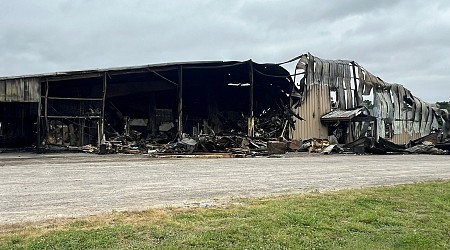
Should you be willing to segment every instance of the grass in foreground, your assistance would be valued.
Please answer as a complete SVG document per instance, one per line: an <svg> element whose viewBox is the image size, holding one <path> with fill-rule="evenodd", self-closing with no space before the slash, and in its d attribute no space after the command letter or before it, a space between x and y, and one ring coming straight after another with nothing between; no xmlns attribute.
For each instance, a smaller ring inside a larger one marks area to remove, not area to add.
<svg viewBox="0 0 450 250"><path fill-rule="evenodd" d="M217 208L179 209L178 208L154 209L141 212L117 212L102 216L71 220L64 220L40 225L11 227L0 233L0 249L450 249L450 180L417 184L324 193L312 193L254 200L243 200L244 205L233 205Z"/></svg>

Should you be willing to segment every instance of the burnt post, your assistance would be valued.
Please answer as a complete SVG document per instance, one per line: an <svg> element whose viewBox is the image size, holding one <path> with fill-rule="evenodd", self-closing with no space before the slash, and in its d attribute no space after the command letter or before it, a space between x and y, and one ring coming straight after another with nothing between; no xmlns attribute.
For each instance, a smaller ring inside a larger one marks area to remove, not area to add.
<svg viewBox="0 0 450 250"><path fill-rule="evenodd" d="M41 90L42 86L42 82L40 80L39 85L39 98L37 108L37 121L36 126L37 132L37 149L39 150L41 146L41 135L40 137L41 131L41 114L42 98L42 94Z"/></svg>
<svg viewBox="0 0 450 250"><path fill-rule="evenodd" d="M46 79L46 88L44 104L44 115L45 119L46 133L46 137L48 137L49 133L48 115L48 102L49 86L49 82L47 77ZM47 140L47 139L48 138L44 139Z"/></svg>
<svg viewBox="0 0 450 250"><path fill-rule="evenodd" d="M249 108L248 129L248 135L249 137L253 137L254 135L254 83L253 68L253 64L252 60L249 60L249 82L250 86L249 95L250 99Z"/></svg>
<svg viewBox="0 0 450 250"><path fill-rule="evenodd" d="M149 95L149 107L148 122L147 126L149 131L151 131L151 135L156 135L158 128L157 130L156 111L156 104L155 93L153 92L152 91Z"/></svg>
<svg viewBox="0 0 450 250"><path fill-rule="evenodd" d="M182 76L183 71L182 66L180 66L178 72L178 135L180 139L181 139L183 132L183 99L182 101L183 93L183 74Z"/></svg>
<svg viewBox="0 0 450 250"><path fill-rule="evenodd" d="M98 146L105 142L103 140L104 135L104 131L105 115L105 103L106 99L107 81L107 73L105 72L103 76L102 103L102 108L101 113L100 124L98 140Z"/></svg>

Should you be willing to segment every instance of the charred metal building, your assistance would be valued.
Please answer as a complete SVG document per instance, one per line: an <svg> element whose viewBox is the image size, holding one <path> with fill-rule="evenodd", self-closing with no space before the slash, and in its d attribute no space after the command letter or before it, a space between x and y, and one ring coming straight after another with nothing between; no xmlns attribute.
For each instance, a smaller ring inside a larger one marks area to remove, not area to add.
<svg viewBox="0 0 450 250"><path fill-rule="evenodd" d="M0 147L22 147L34 144L38 147L53 144L69 146L98 145L118 135L138 133L144 138L163 134L166 139L158 137L161 141L170 141L180 137L185 133L232 133L253 136L280 137L289 112L290 94L294 85L288 71L276 64L259 64L250 60L243 62L196 62L164 64L67 72L47 74L0 78ZM279 120L264 124L260 123L269 120L276 116ZM288 127L284 133L290 132Z"/></svg>
<svg viewBox="0 0 450 250"><path fill-rule="evenodd" d="M300 100L295 105L295 111L305 119L296 123L296 130L291 130L293 138L325 138L331 135L335 135L341 143L349 143L363 136L383 138L398 144L405 144L434 132L443 139L449 137L449 115L447 111L437 108L415 96L403 85L387 83L380 78L375 76L354 61L338 60L325 60L309 54L300 55L296 68L296 75L299 71L303 76L298 82ZM374 106L369 108L363 102L368 100Z"/></svg>
<svg viewBox="0 0 450 250"><path fill-rule="evenodd" d="M122 137L150 138L152 142L161 144L183 139L184 135L236 135L249 138L300 140L315 138L324 139L334 136L340 144L350 143L364 137L382 138L397 144L404 144L433 133L442 140L448 137L450 128L450 114L421 100L400 84L390 84L375 76L354 61L321 59L310 54L304 54L288 62L297 62L295 72L291 74L279 64L259 64L252 61L219 61L175 63L54 73L0 78L0 148L35 146L42 149L49 145L60 145L68 147L80 147L86 145L99 146ZM373 107L364 104L369 99ZM229 142L222 141L223 146Z"/></svg>

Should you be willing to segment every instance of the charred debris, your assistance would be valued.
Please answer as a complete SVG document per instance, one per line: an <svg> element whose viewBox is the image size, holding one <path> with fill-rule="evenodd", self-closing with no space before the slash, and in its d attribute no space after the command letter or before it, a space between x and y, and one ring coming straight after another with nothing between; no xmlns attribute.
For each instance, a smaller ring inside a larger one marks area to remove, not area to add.
<svg viewBox="0 0 450 250"><path fill-rule="evenodd" d="M389 84L374 76L353 61L325 60L305 54L287 62L297 62L296 70L292 75L279 64L259 64L250 60L242 62L230 61L176 63L67 72L25 76L0 78L0 148L34 146L37 151L59 150L80 151L104 154L116 153L145 154L158 157L242 157L281 154L291 151L303 151L327 154L334 152L369 153L385 153L389 152L447 154L450 146L448 113L422 101L400 84Z"/></svg>

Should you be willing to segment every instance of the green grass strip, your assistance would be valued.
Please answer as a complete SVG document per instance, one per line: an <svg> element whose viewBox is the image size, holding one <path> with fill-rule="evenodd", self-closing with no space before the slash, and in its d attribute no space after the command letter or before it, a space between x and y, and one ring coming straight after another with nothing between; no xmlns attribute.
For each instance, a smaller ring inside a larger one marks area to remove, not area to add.
<svg viewBox="0 0 450 250"><path fill-rule="evenodd" d="M116 212L100 216L77 219L68 219L29 225L18 225L4 229L0 234L0 249L450 249L450 181L438 181L406 185L348 190L322 193L311 193L259 199L241 199L238 204L216 207L188 209L176 208L155 209L139 212Z"/></svg>

